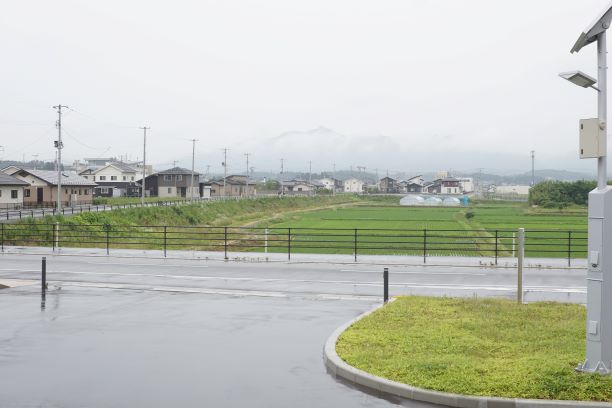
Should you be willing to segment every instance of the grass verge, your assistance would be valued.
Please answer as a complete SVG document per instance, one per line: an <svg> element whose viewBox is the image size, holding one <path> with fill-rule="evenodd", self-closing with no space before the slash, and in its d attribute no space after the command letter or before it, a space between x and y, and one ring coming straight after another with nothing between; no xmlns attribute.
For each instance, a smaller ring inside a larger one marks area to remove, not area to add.
<svg viewBox="0 0 612 408"><path fill-rule="evenodd" d="M411 297L400 297L394 302L359 321L342 334L337 345L337 352L347 363L372 374L415 386L439 391L472 395L517 398L602 401L612 401L612 378L575 372L574 368L584 359L586 309L579 305L543 302L520 305L508 300Z"/></svg>

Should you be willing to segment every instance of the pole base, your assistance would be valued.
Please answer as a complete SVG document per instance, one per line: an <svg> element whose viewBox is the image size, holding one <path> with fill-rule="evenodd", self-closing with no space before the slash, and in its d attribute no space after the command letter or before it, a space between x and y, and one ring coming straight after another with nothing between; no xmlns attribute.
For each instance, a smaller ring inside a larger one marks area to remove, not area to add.
<svg viewBox="0 0 612 408"><path fill-rule="evenodd" d="M607 365L602 361L598 361L596 365L589 362L589 360L585 360L585 361L581 363L576 367L575 371L580 372L593 374L608 375L612 375L612 361Z"/></svg>

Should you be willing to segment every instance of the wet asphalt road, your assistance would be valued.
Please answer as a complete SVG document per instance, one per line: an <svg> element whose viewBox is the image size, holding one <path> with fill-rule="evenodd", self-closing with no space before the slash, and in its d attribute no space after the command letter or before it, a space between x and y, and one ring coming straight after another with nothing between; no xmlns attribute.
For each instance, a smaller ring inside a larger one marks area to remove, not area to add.
<svg viewBox="0 0 612 408"><path fill-rule="evenodd" d="M297 298L210 295L130 290L66 287L49 291L43 311L37 285L0 290L0 406L4 408L45 407L131 407L389 407L393 406L430 407L434 405L381 398L343 384L326 373L322 359L322 347L327 338L336 327L373 306L371 301L320 300Z"/></svg>
<svg viewBox="0 0 612 408"><path fill-rule="evenodd" d="M313 298L363 298L378 301L382 295L382 265L358 264L283 262L227 262L214 260L127 258L72 256L52 256L47 256L48 280L62 286L70 285L175 291L197 291L205 293L233 294L286 297L295 296L307 296ZM390 295L418 294L425 295L516 297L516 269L469 266L451 266L395 265L390 267ZM586 271L582 269L543 269L531 268L524 271L525 301L546 300L585 303L586 295ZM4 254L0 256L0 279L40 279L40 255Z"/></svg>
<svg viewBox="0 0 612 408"><path fill-rule="evenodd" d="M3 253L0 257L0 279L33 279L35 284L0 291L0 407L224 407L387 407L396 405L422 407L431 405L381 398L337 381L325 372L321 354L324 342L334 329L380 302L382 293L382 266L362 264L307 263L256 263L195 260L66 256L47 256L50 287L42 312L39 292L40 256ZM419 294L510 297L515 296L516 270L509 268L397 265L391 267L391 295ZM580 302L584 295L585 271L557 269L530 269L525 271L526 300L548 299Z"/></svg>

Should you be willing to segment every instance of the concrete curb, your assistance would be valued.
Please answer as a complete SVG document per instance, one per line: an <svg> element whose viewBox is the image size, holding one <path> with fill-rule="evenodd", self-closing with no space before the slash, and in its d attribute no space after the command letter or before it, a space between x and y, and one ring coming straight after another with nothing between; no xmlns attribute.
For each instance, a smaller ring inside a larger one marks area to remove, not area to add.
<svg viewBox="0 0 612 408"><path fill-rule="evenodd" d="M457 394L436 391L419 388L378 377L356 368L343 361L336 352L336 344L341 334L356 322L357 322L385 305L379 305L366 312L336 329L325 343L323 356L325 365L334 375L354 383L382 393L395 395L403 398L437 404L450 407L467 408L546 408L599 407L612 407L612 403L552 400L518 399L474 396Z"/></svg>

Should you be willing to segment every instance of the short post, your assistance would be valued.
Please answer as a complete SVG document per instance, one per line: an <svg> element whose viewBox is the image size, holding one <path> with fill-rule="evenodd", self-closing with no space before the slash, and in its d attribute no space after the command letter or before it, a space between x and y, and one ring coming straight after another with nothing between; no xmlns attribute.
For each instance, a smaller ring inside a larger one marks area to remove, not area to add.
<svg viewBox="0 0 612 408"><path fill-rule="evenodd" d="M424 229L423 232L423 263L426 263L427 249L427 229Z"/></svg>
<svg viewBox="0 0 612 408"><path fill-rule="evenodd" d="M499 264L498 263L498 245L499 239L498 235L499 231L497 229L495 232L495 265Z"/></svg>
<svg viewBox="0 0 612 408"><path fill-rule="evenodd" d="M525 236L525 228L518 228L518 246L517 279L517 303L522 304L523 302L523 268L524 258Z"/></svg>
<svg viewBox="0 0 612 408"><path fill-rule="evenodd" d="M570 231L568 231L568 253L567 251L568 259L568 267L572 266L571 265L571 252L572 252L571 248L572 232Z"/></svg>
<svg viewBox="0 0 612 408"><path fill-rule="evenodd" d="M47 288L46 275L46 257L42 257L41 274L41 292L44 294Z"/></svg>
<svg viewBox="0 0 612 408"><path fill-rule="evenodd" d="M355 227L354 232L354 262L357 262L357 247L358 243L357 238L358 231Z"/></svg>
<svg viewBox="0 0 612 408"><path fill-rule="evenodd" d="M288 259L290 262L291 258L291 228L288 228L287 243L288 255Z"/></svg>
<svg viewBox="0 0 612 408"><path fill-rule="evenodd" d="M228 248L228 228L226 225L224 228L224 259L227 260L228 260L228 256L227 252Z"/></svg>
<svg viewBox="0 0 612 408"><path fill-rule="evenodd" d="M110 239L109 235L110 231L110 225L106 224L108 225L105 225L106 233L106 254L109 255L109 251Z"/></svg>
<svg viewBox="0 0 612 408"><path fill-rule="evenodd" d="M167 257L167 226L164 226L163 244L164 258Z"/></svg>
<svg viewBox="0 0 612 408"><path fill-rule="evenodd" d="M264 248L265 254L269 253L268 252L268 237L269 231L267 227L265 230Z"/></svg>
<svg viewBox="0 0 612 408"><path fill-rule="evenodd" d="M60 237L59 232L60 234L59 222L56 222L54 226L54 244L53 248L55 251L56 247L59 251L59 243Z"/></svg>
<svg viewBox="0 0 612 408"><path fill-rule="evenodd" d="M383 276L384 296L384 301L385 305L388 301L389 295L389 272L388 268L384 268L383 272Z"/></svg>

